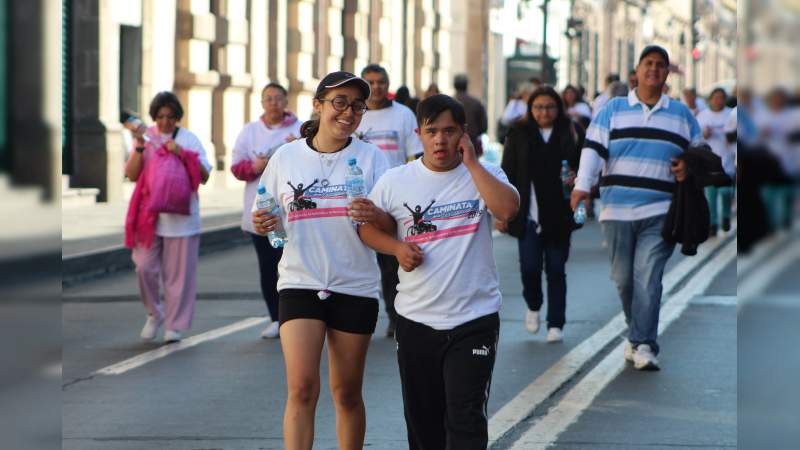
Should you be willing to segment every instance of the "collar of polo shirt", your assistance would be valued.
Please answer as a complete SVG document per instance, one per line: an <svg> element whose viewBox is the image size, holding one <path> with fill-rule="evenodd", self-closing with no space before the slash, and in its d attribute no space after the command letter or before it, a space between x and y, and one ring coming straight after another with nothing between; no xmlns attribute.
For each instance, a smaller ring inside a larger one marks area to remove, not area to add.
<svg viewBox="0 0 800 450"><path fill-rule="evenodd" d="M638 97L636 93L636 89L631 89L628 94L628 99L629 107L641 103L644 109L646 106ZM659 100L656 104L652 109L653 110L659 109L661 108L665 109L669 107L670 102L670 98L667 94L662 94Z"/></svg>

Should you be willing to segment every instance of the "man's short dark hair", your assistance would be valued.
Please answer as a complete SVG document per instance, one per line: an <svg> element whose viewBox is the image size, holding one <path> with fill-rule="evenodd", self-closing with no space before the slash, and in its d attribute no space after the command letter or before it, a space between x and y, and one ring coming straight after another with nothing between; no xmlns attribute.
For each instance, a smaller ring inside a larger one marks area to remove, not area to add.
<svg viewBox="0 0 800 450"><path fill-rule="evenodd" d="M417 123L420 128L425 124L435 121L439 115L446 111L450 111L454 120L463 128L466 122L466 118L464 108L460 102L449 96L444 94L436 94L425 99L420 102L417 107Z"/></svg>
<svg viewBox="0 0 800 450"><path fill-rule="evenodd" d="M620 80L619 75L615 73L610 73L606 78L606 84L610 85L612 83Z"/></svg>
<svg viewBox="0 0 800 450"><path fill-rule="evenodd" d="M261 94L263 98L263 96L267 89L274 88L279 90L284 96L288 96L288 91L280 84L276 82L270 82L262 88Z"/></svg>
<svg viewBox="0 0 800 450"><path fill-rule="evenodd" d="M454 79L454 87L457 91L462 92L467 90L468 84L468 78L466 74L457 74Z"/></svg>
<svg viewBox="0 0 800 450"><path fill-rule="evenodd" d="M388 73L385 68L378 64L373 63L369 64L362 69L362 70L360 75L362 79L367 73L378 73L382 74L388 85L389 79Z"/></svg>
<svg viewBox="0 0 800 450"><path fill-rule="evenodd" d="M159 110L163 107L168 107L171 109L177 120L181 120L183 116L184 112L178 97L174 93L167 91L162 91L155 95L150 104L149 109L149 115L155 122Z"/></svg>

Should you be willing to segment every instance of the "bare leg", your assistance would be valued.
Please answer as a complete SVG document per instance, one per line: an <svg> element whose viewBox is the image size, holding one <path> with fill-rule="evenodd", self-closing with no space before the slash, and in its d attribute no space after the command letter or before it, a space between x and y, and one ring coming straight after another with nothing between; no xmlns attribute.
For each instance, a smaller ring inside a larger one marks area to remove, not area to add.
<svg viewBox="0 0 800 450"><path fill-rule="evenodd" d="M363 377L367 350L370 342L371 335L350 333L328 329L329 382L336 412L336 422L337 436L340 450L362 450L366 426L365 410L362 395Z"/></svg>
<svg viewBox="0 0 800 450"><path fill-rule="evenodd" d="M281 344L286 367L288 393L284 416L284 445L286 450L311 450L313 444L315 411L320 389L320 375L319 370L322 347L324 343L326 326L324 322L313 319L294 319L284 323L280 328Z"/></svg>

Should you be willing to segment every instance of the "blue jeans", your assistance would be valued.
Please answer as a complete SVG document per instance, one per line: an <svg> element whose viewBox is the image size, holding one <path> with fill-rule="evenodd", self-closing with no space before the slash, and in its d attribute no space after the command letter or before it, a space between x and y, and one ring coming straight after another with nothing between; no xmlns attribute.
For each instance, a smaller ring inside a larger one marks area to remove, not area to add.
<svg viewBox="0 0 800 450"><path fill-rule="evenodd" d="M611 266L611 278L616 284L629 330L628 340L636 347L641 344L648 344L657 355L659 348L657 342L659 314L661 305L663 272L667 261L673 252L675 246L664 241L660 234L666 217L662 215L635 221L605 221L603 227L610 252Z"/></svg>
<svg viewBox="0 0 800 450"><path fill-rule="evenodd" d="M542 280L543 265L547 279L547 319L548 327L563 328L565 323L566 295L566 281L565 266L569 255L570 243L569 239L562 241L554 241L543 239L536 231L536 223L529 220L526 225L526 229L524 237L518 240L523 296L529 309L533 311L539 311L543 303Z"/></svg>

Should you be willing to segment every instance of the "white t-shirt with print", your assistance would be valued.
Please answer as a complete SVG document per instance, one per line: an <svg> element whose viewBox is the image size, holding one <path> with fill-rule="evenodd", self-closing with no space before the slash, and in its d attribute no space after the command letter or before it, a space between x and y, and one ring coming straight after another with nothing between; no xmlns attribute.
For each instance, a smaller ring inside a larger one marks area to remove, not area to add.
<svg viewBox="0 0 800 450"><path fill-rule="evenodd" d="M377 146L383 151L391 167L395 167L405 164L409 158L423 152L421 144L415 132L417 125L415 115L408 107L393 101L391 106L376 110L367 110L363 116L356 133L360 138Z"/></svg>
<svg viewBox="0 0 800 450"><path fill-rule="evenodd" d="M397 239L416 243L424 252L424 262L409 273L399 268L399 281L395 307L399 315L439 330L450 329L469 321L498 311L502 301L493 253L491 218L469 172L463 164L447 172L437 172L427 169L420 159L406 165L389 170L378 182L369 197L376 205L389 213L397 222ZM511 186L504 172L497 166L484 164L485 168L497 178Z"/></svg>
<svg viewBox="0 0 800 450"><path fill-rule="evenodd" d="M231 165L234 165L244 160L249 161L255 161L259 155L271 158L277 149L286 142L286 138L292 135L296 138L300 137L300 128L303 122L298 120L290 125L283 127L278 126L270 128L260 119L247 123L239 134L234 145ZM244 206L242 220L242 229L255 234L249 206L253 204L258 186L258 179L246 182L244 193Z"/></svg>
<svg viewBox="0 0 800 450"><path fill-rule="evenodd" d="M377 147L352 137L350 144L341 151L331 154L320 153L309 146L306 139L299 139L281 147L271 159L260 180L268 192L277 198L281 206L281 218L288 237L279 266L278 290L295 289L328 290L332 292L377 299L379 275L375 253L362 243L346 210L349 202L346 196L345 177L348 158L355 158L364 175L366 189L368 193L388 168L386 159ZM257 209L254 203L250 211Z"/></svg>
<svg viewBox="0 0 800 450"><path fill-rule="evenodd" d="M706 141L712 149L714 153L720 157L724 171L731 176L735 171L735 155L730 149L725 136L725 127L731 112L730 108L726 107L717 112L707 109L702 110L697 114L696 118L703 133L707 127L711 132Z"/></svg>
<svg viewBox="0 0 800 450"><path fill-rule="evenodd" d="M156 235L163 237L183 237L195 235L201 233L201 221L199 211L199 200L197 192L193 192L191 196L189 215L166 213L159 213L156 226ZM199 138L193 133L184 128L180 127L174 141L184 151L189 151L197 153L200 164L210 172L212 167L207 158L206 152ZM152 151L159 148L162 144L172 138L172 134L160 134L154 125L147 129L147 134L150 139L143 156L146 165L152 155Z"/></svg>

